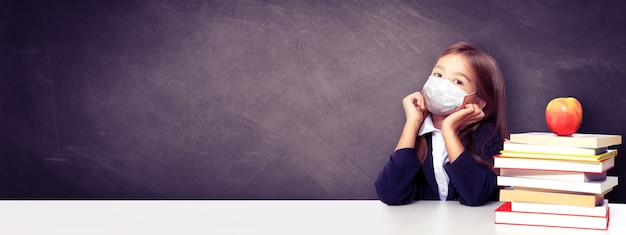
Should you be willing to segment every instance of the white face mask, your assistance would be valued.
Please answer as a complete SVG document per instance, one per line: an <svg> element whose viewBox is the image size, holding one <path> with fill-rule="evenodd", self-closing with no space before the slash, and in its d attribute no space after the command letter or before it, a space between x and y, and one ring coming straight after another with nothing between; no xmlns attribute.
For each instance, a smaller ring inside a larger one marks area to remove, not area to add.
<svg viewBox="0 0 626 235"><path fill-rule="evenodd" d="M452 113L460 108L463 103L465 96L474 94L475 92L468 94L460 88L452 84L449 80L432 76L430 76L423 87L422 91L428 111L435 115L444 116Z"/></svg>

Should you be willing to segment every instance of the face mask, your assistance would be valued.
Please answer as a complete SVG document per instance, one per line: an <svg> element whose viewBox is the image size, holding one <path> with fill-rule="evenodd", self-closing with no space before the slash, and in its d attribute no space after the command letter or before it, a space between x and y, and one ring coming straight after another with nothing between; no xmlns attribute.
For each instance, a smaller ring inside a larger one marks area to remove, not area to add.
<svg viewBox="0 0 626 235"><path fill-rule="evenodd" d="M424 97L428 111L435 115L444 116L452 113L460 108L463 103L465 96L474 94L475 92L468 94L460 88L452 84L449 80L433 76L429 76L422 90L422 93Z"/></svg>

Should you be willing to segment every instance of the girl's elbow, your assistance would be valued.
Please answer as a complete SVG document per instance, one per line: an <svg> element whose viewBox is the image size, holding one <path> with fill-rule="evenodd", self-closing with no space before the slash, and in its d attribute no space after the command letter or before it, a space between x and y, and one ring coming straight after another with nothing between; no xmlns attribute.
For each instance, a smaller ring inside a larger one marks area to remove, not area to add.
<svg viewBox="0 0 626 235"><path fill-rule="evenodd" d="M411 203L411 201L397 198L389 197L379 196L380 201L390 206L405 205Z"/></svg>
<svg viewBox="0 0 626 235"><path fill-rule="evenodd" d="M376 185L377 193L379 200L388 205L405 205L411 203L410 196L407 196L401 193L395 192L392 190L387 189L387 190L381 188L379 184L377 183Z"/></svg>
<svg viewBox="0 0 626 235"><path fill-rule="evenodd" d="M487 203L491 197L490 196L491 194L482 194L480 195L462 198L459 198L459 202L464 205L469 206L481 206Z"/></svg>
<svg viewBox="0 0 626 235"><path fill-rule="evenodd" d="M390 193L392 194L386 193L382 193L378 192L379 199L380 201L386 204L391 206L400 205L405 205L411 203L412 200L406 199L409 197L402 195L396 194Z"/></svg>
<svg viewBox="0 0 626 235"><path fill-rule="evenodd" d="M459 200L459 201L462 205L471 206L481 206L485 204L486 202L486 200L481 200L483 199L477 200L479 199L475 199L473 200Z"/></svg>

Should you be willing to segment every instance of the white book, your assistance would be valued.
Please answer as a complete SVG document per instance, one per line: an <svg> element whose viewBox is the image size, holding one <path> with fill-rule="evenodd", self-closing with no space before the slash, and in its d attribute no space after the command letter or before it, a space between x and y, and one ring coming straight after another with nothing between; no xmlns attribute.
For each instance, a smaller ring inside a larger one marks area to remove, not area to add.
<svg viewBox="0 0 626 235"><path fill-rule="evenodd" d="M577 182L601 181L606 179L606 172L598 173L579 172L569 171L542 170L527 169L500 168L500 176L519 177L555 180Z"/></svg>
<svg viewBox="0 0 626 235"><path fill-rule="evenodd" d="M574 215L591 216L606 216L608 209L608 201L609 200L605 199L602 205L597 206L593 207L575 206L571 205L549 204L538 203L516 202L511 202L511 210L518 212L543 213L556 214Z"/></svg>
<svg viewBox="0 0 626 235"><path fill-rule="evenodd" d="M570 136L558 136L549 132L529 132L527 133L514 133L510 134L509 138L511 142L541 145L551 145L566 146L588 148L596 148L607 147L621 144L622 140L621 135L601 134L575 133Z"/></svg>
<svg viewBox="0 0 626 235"><path fill-rule="evenodd" d="M569 146L551 145L542 145L530 144L518 143L509 141L505 141L503 145L503 150L510 151L520 152L537 153L547 154L570 155L580 155L582 156L591 155L591 156L600 154L606 152L609 147L591 148L573 147Z"/></svg>
<svg viewBox="0 0 626 235"><path fill-rule="evenodd" d="M564 191L588 193L596 194L600 194L614 187L618 184L618 177L614 176L607 176L605 181L591 182L572 182L555 180L539 179L517 177L497 176L497 184L500 186L511 186L558 190Z"/></svg>
<svg viewBox="0 0 626 235"><path fill-rule="evenodd" d="M594 229L603 230L607 230L608 228L610 216L610 207L604 216L590 216L572 215L543 213L534 213L513 211L511 207L511 202L506 202L495 210L495 224L508 224L521 225L540 226L559 227L572 228Z"/></svg>
<svg viewBox="0 0 626 235"><path fill-rule="evenodd" d="M601 173L613 168L615 161L615 156L599 162L572 161L560 160L541 159L519 158L508 158L496 156L494 159L494 168L507 168L528 169L545 170L568 171L574 171L596 173Z"/></svg>

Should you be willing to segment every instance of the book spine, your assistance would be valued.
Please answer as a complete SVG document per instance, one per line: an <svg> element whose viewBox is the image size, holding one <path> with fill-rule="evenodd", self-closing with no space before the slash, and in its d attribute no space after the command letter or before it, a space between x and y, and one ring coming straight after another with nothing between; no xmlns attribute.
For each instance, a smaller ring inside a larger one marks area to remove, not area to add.
<svg viewBox="0 0 626 235"><path fill-rule="evenodd" d="M601 216L573 215L566 214L544 213L526 212L514 211L511 202L505 202L495 210L495 224L506 224L532 226L556 227L565 228L587 229L604 230L608 230L610 215L610 207L607 206L605 214Z"/></svg>
<svg viewBox="0 0 626 235"><path fill-rule="evenodd" d="M615 161L614 157L609 158L599 162L566 161L564 160L540 159L520 158L513 158L503 157L497 154L494 158L494 168L505 168L526 169L545 170L570 171L596 173L602 173L607 171L613 167Z"/></svg>
<svg viewBox="0 0 626 235"><path fill-rule="evenodd" d="M603 187L614 187L617 183L617 177L607 177L606 181L600 182L588 182L584 183L574 182L570 182L554 180L537 179L527 178L509 177L503 176L497 176L497 184L500 186L515 186L548 189L577 192L599 194L603 193L604 190Z"/></svg>
<svg viewBox="0 0 626 235"><path fill-rule="evenodd" d="M590 195L584 195L569 193L555 193L535 191L503 189L502 189L500 191L500 201L516 202L539 203L546 204L567 205L587 207L594 207L600 204L603 198L604 194Z"/></svg>

